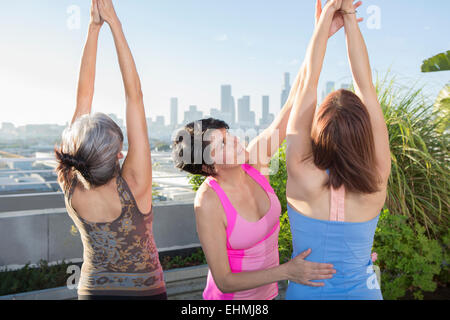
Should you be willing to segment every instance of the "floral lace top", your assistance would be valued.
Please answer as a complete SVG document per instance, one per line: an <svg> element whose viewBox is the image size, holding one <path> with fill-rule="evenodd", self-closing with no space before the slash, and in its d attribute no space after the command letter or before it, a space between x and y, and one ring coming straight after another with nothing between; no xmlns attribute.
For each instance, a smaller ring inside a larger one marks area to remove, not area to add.
<svg viewBox="0 0 450 320"><path fill-rule="evenodd" d="M118 193L122 206L121 216L111 223L91 223L80 217L71 205L71 199L77 183L75 178L68 193L65 197L66 207L70 216L80 233L84 249L82 270L78 287L78 295L147 296L159 295L166 291L163 273L154 239L152 230L153 220L153 207L149 215L145 215L140 212L132 193L123 177L119 175L116 180Z"/></svg>

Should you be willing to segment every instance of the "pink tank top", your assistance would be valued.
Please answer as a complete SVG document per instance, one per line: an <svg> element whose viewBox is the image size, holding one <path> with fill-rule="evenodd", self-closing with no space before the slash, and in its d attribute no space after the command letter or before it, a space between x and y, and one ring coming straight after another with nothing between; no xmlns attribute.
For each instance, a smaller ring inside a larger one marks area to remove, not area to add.
<svg viewBox="0 0 450 320"><path fill-rule="evenodd" d="M205 181L217 194L221 202L227 217L227 250L231 272L236 273L263 270L279 266L278 238L280 229L280 222L281 206L279 200L267 179L256 169L249 165L242 165L243 170L261 186L265 191L270 200L270 209L262 219L255 223L249 222L240 216L231 203L223 190L214 178L210 177ZM275 298L278 294L278 284L274 283L253 289L239 292L225 294L220 291L215 283L210 270L209 270L206 287L203 294L204 300L270 300Z"/></svg>

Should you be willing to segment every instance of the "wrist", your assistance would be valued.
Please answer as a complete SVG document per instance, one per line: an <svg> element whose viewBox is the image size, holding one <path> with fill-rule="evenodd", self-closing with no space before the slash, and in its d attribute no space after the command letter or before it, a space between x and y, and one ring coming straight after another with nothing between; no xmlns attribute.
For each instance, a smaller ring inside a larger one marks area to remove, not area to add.
<svg viewBox="0 0 450 320"><path fill-rule="evenodd" d="M100 31L100 30L102 26L102 24L95 23L91 21L89 25L89 31L91 31L95 32Z"/></svg>
<svg viewBox="0 0 450 320"><path fill-rule="evenodd" d="M290 280L288 269L289 261L285 263L280 265L279 268L278 272L279 274L279 281Z"/></svg>
<svg viewBox="0 0 450 320"><path fill-rule="evenodd" d="M344 24L345 23L357 22L356 13L352 14L342 14L344 20ZM347 11L350 12L354 12L352 11Z"/></svg>
<svg viewBox="0 0 450 320"><path fill-rule="evenodd" d="M106 22L112 27L121 26L121 23L118 17L116 15L115 17L111 19L108 21Z"/></svg>

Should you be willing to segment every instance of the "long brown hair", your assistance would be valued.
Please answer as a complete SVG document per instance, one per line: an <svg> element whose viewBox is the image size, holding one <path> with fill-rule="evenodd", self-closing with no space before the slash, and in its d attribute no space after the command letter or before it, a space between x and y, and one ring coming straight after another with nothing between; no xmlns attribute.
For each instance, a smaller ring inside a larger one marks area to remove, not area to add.
<svg viewBox="0 0 450 320"><path fill-rule="evenodd" d="M379 191L379 177L376 170L375 150L373 132L368 111L363 103L357 95L350 91L343 89L332 93L326 98L320 107L314 121L312 131L312 147L314 164L320 169L329 171L329 179L325 186L337 189L344 185L347 190L351 192L370 194Z"/></svg>

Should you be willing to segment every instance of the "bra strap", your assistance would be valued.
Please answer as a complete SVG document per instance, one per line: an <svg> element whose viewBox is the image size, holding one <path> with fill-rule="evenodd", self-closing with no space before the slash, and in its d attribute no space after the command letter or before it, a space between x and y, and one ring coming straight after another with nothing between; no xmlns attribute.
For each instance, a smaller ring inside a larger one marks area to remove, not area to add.
<svg viewBox="0 0 450 320"><path fill-rule="evenodd" d="M330 209L330 221L335 221L344 222L345 220L345 197L346 193L345 186L343 185L338 189L334 189L332 186L330 189L331 194ZM326 174L330 175L330 173L328 169Z"/></svg>
<svg viewBox="0 0 450 320"><path fill-rule="evenodd" d="M344 185L337 189L331 188L331 200L330 217L330 221L337 221L344 222L345 220L345 197L346 191Z"/></svg>

